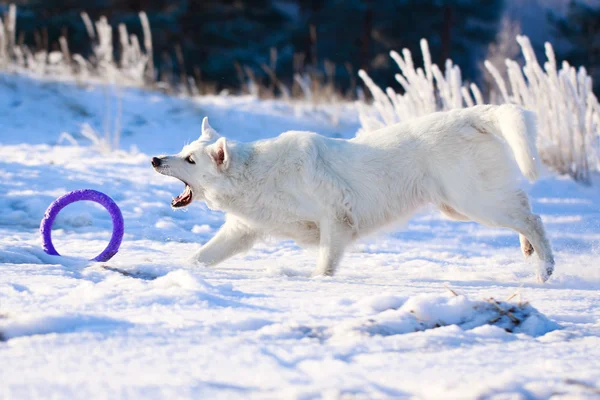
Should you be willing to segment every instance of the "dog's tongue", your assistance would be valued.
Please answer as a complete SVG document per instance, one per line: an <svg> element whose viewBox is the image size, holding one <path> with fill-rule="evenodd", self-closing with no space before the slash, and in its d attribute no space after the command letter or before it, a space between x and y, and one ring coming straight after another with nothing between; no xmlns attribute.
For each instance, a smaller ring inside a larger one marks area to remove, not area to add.
<svg viewBox="0 0 600 400"><path fill-rule="evenodd" d="M192 192L190 187L186 184L184 192L172 200L171 206L175 208L184 207L190 204L192 200Z"/></svg>

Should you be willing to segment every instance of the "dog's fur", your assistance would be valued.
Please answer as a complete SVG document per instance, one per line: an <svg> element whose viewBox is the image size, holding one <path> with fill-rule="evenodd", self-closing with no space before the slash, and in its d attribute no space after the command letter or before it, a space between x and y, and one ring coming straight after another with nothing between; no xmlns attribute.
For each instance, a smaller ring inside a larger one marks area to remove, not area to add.
<svg viewBox="0 0 600 400"><path fill-rule="evenodd" d="M181 179L190 189L191 197L174 205L185 206L192 200L204 200L210 208L227 212L226 221L217 234L195 254L194 259L203 265L215 265L236 254L250 249L257 240L266 236L291 238L301 245L319 245L319 255L314 275L333 275L348 245L359 238L389 225L406 221L419 207L431 203L450 219L475 221L488 226L510 228L519 233L523 253L527 256L535 252L540 260L536 275L540 282L546 281L555 268L552 251L539 216L532 214L527 195L517 185L515 162L526 177L533 181L538 177L539 163L535 142L536 132L534 115L514 105L491 106L487 105L436 113L360 135L350 140L332 139L309 132L289 131L273 139L247 143L235 143L219 136L204 118L200 139L184 147L178 155L155 158L153 164L158 172Z"/></svg>

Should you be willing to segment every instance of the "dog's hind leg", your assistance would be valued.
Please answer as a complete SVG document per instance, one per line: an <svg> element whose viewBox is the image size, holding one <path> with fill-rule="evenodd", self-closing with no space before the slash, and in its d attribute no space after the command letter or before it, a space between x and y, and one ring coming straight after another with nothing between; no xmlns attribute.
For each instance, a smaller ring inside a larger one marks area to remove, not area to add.
<svg viewBox="0 0 600 400"><path fill-rule="evenodd" d="M446 204L442 203L438 207L441 212L448 218L457 221L469 221L470 219L466 216L458 212L454 209ZM534 248L527 238L523 235L519 233L519 237L521 249L524 256L527 257L531 256L534 252Z"/></svg>
<svg viewBox="0 0 600 400"><path fill-rule="evenodd" d="M514 194L500 193L488 195L483 199L474 194L469 201L457 208L468 217L477 222L490 226L498 226L512 229L520 234L523 252L530 251L529 246L533 248L540 261L540 265L536 271L538 282L545 282L554 271L554 259L549 241L540 217L531 212L526 194L520 190L515 190Z"/></svg>
<svg viewBox="0 0 600 400"><path fill-rule="evenodd" d="M523 255L527 257L531 256L534 252L534 248L527 238L527 237L520 233L519 235L520 245ZM519 189L516 193L516 197L520 204L522 208L527 210L531 213L531 208L528 196L524 191Z"/></svg>
<svg viewBox="0 0 600 400"><path fill-rule="evenodd" d="M320 236L319 251L317 265L311 276L333 276L347 246L352 240L353 233L351 227L346 223L334 220L323 219L320 223Z"/></svg>
<svg viewBox="0 0 600 400"><path fill-rule="evenodd" d="M252 247L259 236L257 232L242 224L235 219L228 219L223 225L214 237L210 240L193 256L192 261L201 264L208 266L213 266L237 254L247 251Z"/></svg>
<svg viewBox="0 0 600 400"><path fill-rule="evenodd" d="M542 222L540 216L530 213L519 216L513 221L512 226L506 226L513 229L521 234L533 249L540 259L541 263L536 272L538 282L545 282L553 272L555 263L551 247L549 242ZM523 248L523 241L522 248L525 254L527 247Z"/></svg>

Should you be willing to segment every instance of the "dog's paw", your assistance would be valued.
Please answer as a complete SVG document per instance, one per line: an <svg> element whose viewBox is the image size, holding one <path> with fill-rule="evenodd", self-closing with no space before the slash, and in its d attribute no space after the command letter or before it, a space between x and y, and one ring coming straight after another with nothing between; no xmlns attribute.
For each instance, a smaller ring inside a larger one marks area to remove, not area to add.
<svg viewBox="0 0 600 400"><path fill-rule="evenodd" d="M318 278L329 277L333 276L333 273L332 273L325 271L316 270L311 273L310 278Z"/></svg>
<svg viewBox="0 0 600 400"><path fill-rule="evenodd" d="M192 257L187 260L187 264L192 267L206 267L206 264L201 261L197 258L196 257Z"/></svg>
<svg viewBox="0 0 600 400"><path fill-rule="evenodd" d="M554 261L543 261L539 263L539 264L536 271L536 279L538 283L545 283L549 278L552 274L554 270Z"/></svg>

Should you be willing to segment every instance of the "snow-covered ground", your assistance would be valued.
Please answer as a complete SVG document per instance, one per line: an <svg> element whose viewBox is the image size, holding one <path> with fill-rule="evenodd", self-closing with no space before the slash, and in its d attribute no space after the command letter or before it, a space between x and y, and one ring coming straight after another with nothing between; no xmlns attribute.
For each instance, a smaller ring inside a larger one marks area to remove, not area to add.
<svg viewBox="0 0 600 400"><path fill-rule="evenodd" d="M316 253L298 248L292 242L266 243L211 270L189 266L185 259L216 232L224 217L196 202L186 211L172 211L169 200L183 189L181 183L155 173L150 166L149 156L178 151L183 144L198 137L202 116L209 115L212 125L229 138L243 141L274 136L287 129L311 129L330 136L351 137L359 126L351 106L317 108L244 98L215 97L189 101L136 90L122 92L122 151L102 154L80 135L82 122L102 133L107 91L0 75L0 336L0 399L50 398L357 398L498 399L599 398L600 388L600 184L586 189L567 179L548 177L534 185L525 185L535 210L542 215L556 252L556 273L546 285L535 284L534 267L521 256L516 233L446 220L435 210L423 210L406 226L359 243L346 256L336 277L310 279ZM48 204L64 192L82 188L98 189L110 195L122 208L126 227L122 250L106 264L85 261L100 252L110 238L111 224L108 212L90 202L72 204L59 215L53 233L55 246L66 257L52 257L43 253L37 227ZM73 136L81 145L56 144L63 131ZM111 115L119 108L111 96Z"/></svg>

